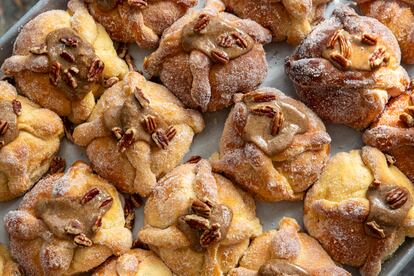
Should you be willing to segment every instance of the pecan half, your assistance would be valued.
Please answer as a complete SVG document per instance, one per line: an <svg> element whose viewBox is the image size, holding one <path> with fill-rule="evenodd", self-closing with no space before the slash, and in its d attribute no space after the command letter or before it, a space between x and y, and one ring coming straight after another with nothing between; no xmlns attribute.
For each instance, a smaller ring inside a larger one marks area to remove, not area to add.
<svg viewBox="0 0 414 276"><path fill-rule="evenodd" d="M213 224L209 229L203 232L200 238L200 245L203 247L207 247L214 243L218 242L221 238L220 226L217 224Z"/></svg>
<svg viewBox="0 0 414 276"><path fill-rule="evenodd" d="M0 136L2 136L6 134L9 128L9 123L6 121L0 120Z"/></svg>
<svg viewBox="0 0 414 276"><path fill-rule="evenodd" d="M61 78L61 67L62 67L60 63L56 61L54 61L51 65L50 67L49 78L51 82L54 86L57 86Z"/></svg>
<svg viewBox="0 0 414 276"><path fill-rule="evenodd" d="M74 243L79 246L88 247L92 246L93 244L93 242L84 234L82 233L74 237Z"/></svg>
<svg viewBox="0 0 414 276"><path fill-rule="evenodd" d="M220 51L216 49L215 49L211 51L211 56L214 62L223 64L227 64L230 60L227 54L227 53Z"/></svg>
<svg viewBox="0 0 414 276"><path fill-rule="evenodd" d="M328 42L327 47L330 48L334 48L335 44L338 39L339 36L342 31L343 30L336 30L334 34L331 37Z"/></svg>
<svg viewBox="0 0 414 276"><path fill-rule="evenodd" d="M67 70L65 70L62 78L67 85L74 89L76 89L78 86L78 84L76 80L71 73Z"/></svg>
<svg viewBox="0 0 414 276"><path fill-rule="evenodd" d="M77 47L79 43L78 39L75 37L62 37L61 39L60 37L60 42L64 44L65 46L72 47Z"/></svg>
<svg viewBox="0 0 414 276"><path fill-rule="evenodd" d="M86 191L85 195L82 198L80 202L83 205L87 203L97 196L100 192L99 189L95 188L90 189L87 193Z"/></svg>
<svg viewBox="0 0 414 276"><path fill-rule="evenodd" d="M47 46L45 45L41 46L39 46L30 48L29 51L31 54L36 55L41 55L46 54L48 53L47 48Z"/></svg>
<svg viewBox="0 0 414 276"><path fill-rule="evenodd" d="M119 78L117 77L113 77L109 78L105 80L104 80L103 84L104 88L109 88L111 87L118 82L119 82Z"/></svg>
<svg viewBox="0 0 414 276"><path fill-rule="evenodd" d="M250 101L250 100L257 103L270 102L274 100L276 100L276 95L275 95L271 93L259 93L261 94L256 94L252 96L250 95L244 96L243 99L246 100Z"/></svg>
<svg viewBox="0 0 414 276"><path fill-rule="evenodd" d="M202 157L200 156L191 156L187 161L186 163L195 164L201 161L202 159Z"/></svg>
<svg viewBox="0 0 414 276"><path fill-rule="evenodd" d="M197 230L202 231L209 229L210 225L210 223L208 219L201 217L197 215L191 214L193 215L187 215L184 217L184 221L193 229Z"/></svg>
<svg viewBox="0 0 414 276"><path fill-rule="evenodd" d="M411 115L407 113L402 113L399 118L405 125L405 126L410 128L413 127L414 127L414 117Z"/></svg>
<svg viewBox="0 0 414 276"><path fill-rule="evenodd" d="M195 33L199 33L207 27L210 22L210 16L207 14L200 14L200 15L197 21L194 26L194 31Z"/></svg>
<svg viewBox="0 0 414 276"><path fill-rule="evenodd" d="M197 199L193 201L191 208L192 212L197 215L204 218L209 219L211 216L211 206L210 206L206 203L198 199Z"/></svg>
<svg viewBox="0 0 414 276"><path fill-rule="evenodd" d="M341 34L340 34L338 38L341 53L345 58L349 58L351 55L351 44L348 38Z"/></svg>
<svg viewBox="0 0 414 276"><path fill-rule="evenodd" d="M340 67L344 69L348 69L350 67L351 63L349 60L342 55L337 53L334 53L330 55L330 59L336 64Z"/></svg>
<svg viewBox="0 0 414 276"><path fill-rule="evenodd" d="M224 48L229 48L233 46L235 42L234 38L230 34L226 33L221 35L218 38L218 42L219 46L223 47Z"/></svg>
<svg viewBox="0 0 414 276"><path fill-rule="evenodd" d="M263 107L258 107L251 110L251 112L255 115L262 116L266 116L270 118L273 118L275 116L276 112L275 108L271 106L265 106Z"/></svg>
<svg viewBox="0 0 414 276"><path fill-rule="evenodd" d="M386 201L389 206L393 209L397 209L401 207L407 202L408 198L408 192L404 189L400 187L395 187L386 193Z"/></svg>
<svg viewBox="0 0 414 276"><path fill-rule="evenodd" d="M371 34L366 33L362 35L361 42L368 45L372 46L376 45L378 40L377 37Z"/></svg>
<svg viewBox="0 0 414 276"><path fill-rule="evenodd" d="M128 5L130 5L132 7L139 8L143 8L147 6L148 5L147 0L128 0Z"/></svg>
<svg viewBox="0 0 414 276"><path fill-rule="evenodd" d="M241 48L245 49L249 46L248 45L247 41L243 38L241 34L237 32L233 32L235 33L232 33L232 37L233 37L237 45Z"/></svg>
<svg viewBox="0 0 414 276"><path fill-rule="evenodd" d="M69 72L74 74L78 74L80 71L77 67L73 66L68 69Z"/></svg>
<svg viewBox="0 0 414 276"><path fill-rule="evenodd" d="M134 210L132 201L128 198L125 198L124 212L125 222L125 228L132 230L134 225L135 219L135 212Z"/></svg>
<svg viewBox="0 0 414 276"><path fill-rule="evenodd" d="M369 59L370 65L372 69L375 69L387 64L390 58L390 55L387 53L385 48L383 47L378 47L380 48L376 49L370 57Z"/></svg>
<svg viewBox="0 0 414 276"><path fill-rule="evenodd" d="M115 127L111 129L111 130L113 134L118 140L122 139L123 135L124 135L123 130L119 127Z"/></svg>
<svg viewBox="0 0 414 276"><path fill-rule="evenodd" d="M386 236L384 230L379 226L377 222L373 221L369 221L371 222L367 222L366 225L367 227L373 235L380 239L384 239Z"/></svg>
<svg viewBox="0 0 414 276"><path fill-rule="evenodd" d="M101 205L98 207L100 208L107 207L105 206L112 205L113 199L112 197L108 197L104 199L103 198Z"/></svg>
<svg viewBox="0 0 414 276"><path fill-rule="evenodd" d="M135 128L130 128L124 133L122 137L119 141L118 144L118 148L119 152L123 153L124 152L135 142L136 134L137 132Z"/></svg>
<svg viewBox="0 0 414 276"><path fill-rule="evenodd" d="M150 115L146 116L142 122L144 129L147 133L151 134L155 132L157 128L157 123L155 117L154 117Z"/></svg>
<svg viewBox="0 0 414 276"><path fill-rule="evenodd" d="M65 50L63 50L60 55L60 57L61 57L67 61L70 62L74 62L75 60L75 59L74 55L69 52Z"/></svg>
<svg viewBox="0 0 414 276"><path fill-rule="evenodd" d="M164 150L168 147L169 143L168 137L167 137L165 133L162 129L159 129L152 134L152 139L159 148Z"/></svg>
<svg viewBox="0 0 414 276"><path fill-rule="evenodd" d="M89 82L93 82L97 81L100 77L104 69L104 63L98 58L96 58L92 63L89 69L87 76L87 78Z"/></svg>
<svg viewBox="0 0 414 276"><path fill-rule="evenodd" d="M284 116L282 112L280 111L278 111L275 115L272 120L271 131L271 135L274 136L278 135L283 125L284 121Z"/></svg>
<svg viewBox="0 0 414 276"><path fill-rule="evenodd" d="M54 174L64 172L64 171L66 167L66 162L64 158L57 156L56 156L52 159L48 173L49 175L53 175Z"/></svg>
<svg viewBox="0 0 414 276"><path fill-rule="evenodd" d="M14 113L18 116L21 115L22 105L20 101L14 99L12 102L12 105Z"/></svg>

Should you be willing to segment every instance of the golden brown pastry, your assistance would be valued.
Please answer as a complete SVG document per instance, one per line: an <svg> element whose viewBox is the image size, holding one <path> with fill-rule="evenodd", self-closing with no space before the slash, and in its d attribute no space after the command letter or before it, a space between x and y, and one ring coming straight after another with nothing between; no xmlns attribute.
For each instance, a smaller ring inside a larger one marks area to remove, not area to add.
<svg viewBox="0 0 414 276"><path fill-rule="evenodd" d="M288 43L296 45L307 36L314 26L323 18L323 14L325 10L326 3L330 2L330 0L257 0L223 0L228 11L233 13L242 18L254 20L266 28L271 30L273 37L273 41L278 42L287 40Z"/></svg>
<svg viewBox="0 0 414 276"><path fill-rule="evenodd" d="M204 122L200 113L190 109L186 109L180 101L169 91L161 85L152 82L146 81L144 77L135 72L129 72L124 79L104 92L88 121L75 129L73 137L76 144L87 147L87 154L96 172L107 179L122 191L131 194L138 193L142 196L148 196L155 185L157 180L178 165L191 146L193 136L203 130Z"/></svg>
<svg viewBox="0 0 414 276"><path fill-rule="evenodd" d="M391 100L384 111L378 119L372 124L370 129L366 130L363 136L363 139L366 144L377 148L389 154L390 162L395 162L395 164L405 175L409 177L411 181L414 181L414 98L413 94L403 94L395 99Z"/></svg>
<svg viewBox="0 0 414 276"><path fill-rule="evenodd" d="M23 199L17 211L9 211L4 220L6 229L10 236L10 242L11 254L21 265L27 275L72 275L90 270L100 265L109 257L114 254L118 256L127 252L132 244L132 234L125 226L124 215L119 195L115 188L107 182L93 173L89 166L81 162L77 162L64 174L55 174L40 181Z"/></svg>
<svg viewBox="0 0 414 276"><path fill-rule="evenodd" d="M95 22L89 14L86 5L80 0L71 0L68 4L68 11L54 10L43 13L33 19L23 27L14 44L13 56L5 60L2 69L5 74L13 77L20 92L36 103L55 112L59 115L67 117L74 123L80 123L88 118L95 104L95 98L106 83L120 78L129 71L126 63L118 57L111 40L103 27Z"/></svg>
<svg viewBox="0 0 414 276"><path fill-rule="evenodd" d="M402 53L402 59L404 63L414 64L414 0L355 0L359 6L364 15L376 18L378 20L389 28L395 35L400 45Z"/></svg>
<svg viewBox="0 0 414 276"><path fill-rule="evenodd" d="M107 261L99 268L93 273L93 276L110 276L108 275L117 276L171 276L173 275L168 267L163 263L161 259L152 252L148 250L138 249L133 249L118 257L112 258Z"/></svg>
<svg viewBox="0 0 414 276"><path fill-rule="evenodd" d="M175 274L184 276L201 275L220 275L225 274L231 269L235 267L249 244L250 238L256 237L262 233L262 228L255 212L255 204L253 199L246 193L238 189L228 180L220 175L212 173L210 164L205 160L194 160L196 161L179 166L160 180L146 203L144 211L144 226L139 232L138 236L141 241L149 246L166 264Z"/></svg>
<svg viewBox="0 0 414 276"><path fill-rule="evenodd" d="M137 43L140 48L153 48L157 46L160 38L164 30L170 26L187 12L187 10L197 4L197 0L104 0L83 0L88 4L89 10L92 15L98 22L102 24L110 35L112 39L126 43Z"/></svg>
<svg viewBox="0 0 414 276"><path fill-rule="evenodd" d="M285 68L288 75L293 82L297 92L301 99L323 119L335 123L344 124L357 129L364 129L381 114L390 98L404 93L409 83L409 79L405 70L400 65L400 51L398 43L391 31L375 19L358 15L349 6L342 6L335 10L332 17L319 24L309 36L301 43L292 56L286 59Z"/></svg>
<svg viewBox="0 0 414 276"><path fill-rule="evenodd" d="M272 275L325 276L331 275L340 276L351 276L351 274L336 265L316 240L305 233L300 232L300 227L295 219L284 217L279 223L279 229L266 232L254 239L239 263L239 268L232 269L228 276Z"/></svg>
<svg viewBox="0 0 414 276"><path fill-rule="evenodd" d="M405 175L394 165L387 163L385 155L375 148L366 146L360 150L339 153L328 162L319 180L309 191L306 196L304 210L304 222L309 234L318 240L333 259L342 264L359 267L362 275L378 275L381 270L381 263L390 257L403 242L406 236L414 237L414 230L413 185Z"/></svg>
<svg viewBox="0 0 414 276"><path fill-rule="evenodd" d="M151 77L159 77L165 86L171 90L184 104L192 108L200 109L204 112L220 110L230 105L234 94L246 92L257 87L265 78L267 71L267 64L262 44L270 42L271 36L269 32L258 24L250 20L243 20L233 15L223 12L224 4L219 0L207 0L206 6L203 10L190 12L175 23L163 33L159 48L144 60L144 68Z"/></svg>
<svg viewBox="0 0 414 276"><path fill-rule="evenodd" d="M302 200L305 192L317 179L329 156L330 144L331 140L322 122L313 112L300 102L288 97L278 90L270 88L262 88L256 91L236 96L236 104L227 119L221 140L219 157L216 155L212 157L214 170L227 176L261 199L268 201L293 200Z"/></svg>
<svg viewBox="0 0 414 276"><path fill-rule="evenodd" d="M2 244L0 244L0 275L7 276L22 276L24 275L19 265L13 261L7 248L7 247Z"/></svg>
<svg viewBox="0 0 414 276"><path fill-rule="evenodd" d="M61 119L53 112L49 110L41 108L25 97L18 95L14 87L4 81L0 81L0 201L10 200L22 195L27 191L49 170L52 160L59 150L60 144L60 139L63 135L63 125Z"/></svg>

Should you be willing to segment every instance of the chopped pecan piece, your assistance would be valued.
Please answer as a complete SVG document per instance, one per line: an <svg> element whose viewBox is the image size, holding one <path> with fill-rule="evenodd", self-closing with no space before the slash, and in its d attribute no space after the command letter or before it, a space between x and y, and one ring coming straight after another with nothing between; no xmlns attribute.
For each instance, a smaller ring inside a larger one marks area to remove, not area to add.
<svg viewBox="0 0 414 276"><path fill-rule="evenodd" d="M383 47L379 47L379 48L375 50L373 54L371 55L369 59L370 65L372 69L375 69L387 64L390 58L390 55L387 53L385 48Z"/></svg>
<svg viewBox="0 0 414 276"><path fill-rule="evenodd" d="M102 225L102 217L98 217L93 226L92 227L92 231L95 233L99 230Z"/></svg>
<svg viewBox="0 0 414 276"><path fill-rule="evenodd" d="M223 64L227 64L230 60L227 54L227 53L220 51L216 49L215 49L211 51L211 56L214 62Z"/></svg>
<svg viewBox="0 0 414 276"><path fill-rule="evenodd" d="M338 39L339 36L342 31L343 30L336 30L334 34L333 34L328 42L327 47L330 48L334 48L335 44Z"/></svg>
<svg viewBox="0 0 414 276"><path fill-rule="evenodd" d="M272 120L271 133L274 136L278 135L283 125L284 121L284 116L282 112L280 111L278 111L275 115Z"/></svg>
<svg viewBox="0 0 414 276"><path fill-rule="evenodd" d="M139 8L143 8L147 6L148 5L147 0L128 0L128 5L130 5L132 7Z"/></svg>
<svg viewBox="0 0 414 276"><path fill-rule="evenodd" d="M233 46L235 42L234 38L230 34L226 33L221 35L218 37L218 43L221 47L225 48L229 48Z"/></svg>
<svg viewBox="0 0 414 276"><path fill-rule="evenodd" d="M127 130L119 141L118 144L118 148L121 153L125 152L127 148L128 148L135 142L136 134L137 132L135 128L131 128Z"/></svg>
<svg viewBox="0 0 414 276"><path fill-rule="evenodd" d="M75 59L74 55L69 52L65 50L63 50L60 55L62 58L69 62L74 62L75 60Z"/></svg>
<svg viewBox="0 0 414 276"><path fill-rule="evenodd" d="M22 105L20 101L14 99L12 102L12 105L14 113L18 116L21 115Z"/></svg>
<svg viewBox="0 0 414 276"><path fill-rule="evenodd" d="M201 14L198 19L194 26L194 31L195 33L199 33L207 27L210 22L210 16L207 14Z"/></svg>
<svg viewBox="0 0 414 276"><path fill-rule="evenodd" d="M197 230L202 231L209 229L210 225L210 223L208 219L201 217L197 215L191 214L193 215L187 215L184 217L184 221L193 229Z"/></svg>
<svg viewBox="0 0 414 276"><path fill-rule="evenodd" d="M0 120L0 136L2 136L6 134L9 128L9 123L6 121Z"/></svg>
<svg viewBox="0 0 414 276"><path fill-rule="evenodd" d="M379 40L374 35L365 33L365 34L362 35L361 42L368 45L373 46L377 44L377 40Z"/></svg>
<svg viewBox="0 0 414 276"><path fill-rule="evenodd" d="M98 58L96 58L92 63L89 69L89 71L87 75L87 78L89 82L94 82L98 80L101 76L102 73L104 69L104 63Z"/></svg>
<svg viewBox="0 0 414 276"><path fill-rule="evenodd" d="M203 232L200 238L200 245L203 247L207 247L219 241L220 241L221 237L220 226L217 224L213 224L209 229Z"/></svg>
<svg viewBox="0 0 414 276"><path fill-rule="evenodd" d="M140 88L136 87L135 90L135 96L139 103L142 108L143 108L147 107L150 103L150 100L146 97L144 93Z"/></svg>
<svg viewBox="0 0 414 276"><path fill-rule="evenodd" d="M119 82L119 78L117 77L111 77L111 78L104 80L103 84L104 88L109 88L111 87L118 82Z"/></svg>
<svg viewBox="0 0 414 276"><path fill-rule="evenodd" d="M89 202L90 201L100 193L99 189L95 188L90 189L88 192L87 191L81 200L81 204L83 205Z"/></svg>
<svg viewBox="0 0 414 276"><path fill-rule="evenodd" d="M167 130L166 132L166 136L168 140L168 142L172 141L176 135L177 133L177 131L174 126L170 126Z"/></svg>
<svg viewBox="0 0 414 276"><path fill-rule="evenodd" d="M255 115L262 116L266 116L273 119L274 115L275 117L276 112L275 108L271 106L265 106L263 107L258 107L251 110L251 112Z"/></svg>
<svg viewBox="0 0 414 276"><path fill-rule="evenodd" d="M93 245L92 241L84 234L82 233L76 236L75 235L74 241L76 245L85 247L89 247Z"/></svg>
<svg viewBox="0 0 414 276"><path fill-rule="evenodd" d="M169 143L168 137L162 129L159 129L152 134L152 139L159 148L164 150L168 147Z"/></svg>
<svg viewBox="0 0 414 276"><path fill-rule="evenodd" d="M112 205L113 199L112 197L108 197L104 199L103 198L101 205L98 207L102 208L105 207L109 205Z"/></svg>
<svg viewBox="0 0 414 276"><path fill-rule="evenodd" d="M374 236L380 239L384 239L386 236L384 230L379 226L377 222L373 221L369 221L371 222L367 222L366 225L367 227Z"/></svg>
<svg viewBox="0 0 414 276"><path fill-rule="evenodd" d="M243 100L252 101L256 103L259 103L270 102L274 100L276 100L276 95L272 93L261 93L259 94L255 94L251 96L252 95L245 96L244 95Z"/></svg>
<svg viewBox="0 0 414 276"><path fill-rule="evenodd" d="M111 129L111 130L114 135L118 140L122 139L123 135L124 135L123 130L119 127L115 127Z"/></svg>
<svg viewBox="0 0 414 276"><path fill-rule="evenodd" d="M396 159L392 156L388 154L385 154L386 160L388 165L391 166L389 165L394 165L396 163Z"/></svg>
<svg viewBox="0 0 414 276"><path fill-rule="evenodd" d="M191 156L187 161L186 163L195 164L202 160L202 157L200 156Z"/></svg>
<svg viewBox="0 0 414 276"><path fill-rule="evenodd" d="M60 37L60 42L64 44L65 46L72 47L77 47L79 43L78 39L74 37L62 37L61 39Z"/></svg>
<svg viewBox="0 0 414 276"><path fill-rule="evenodd" d="M155 132L157 128L157 125L155 117L149 115L145 117L142 123L143 123L144 130L148 133L151 134Z"/></svg>
<svg viewBox="0 0 414 276"><path fill-rule="evenodd" d="M125 222L125 228L132 230L135 222L135 213L131 199L127 198L125 198L124 212Z"/></svg>
<svg viewBox="0 0 414 276"><path fill-rule="evenodd" d="M76 80L71 73L67 70L65 70L63 74L63 79L71 88L76 89L78 86L78 84Z"/></svg>
<svg viewBox="0 0 414 276"><path fill-rule="evenodd" d="M49 78L51 82L54 86L57 86L61 78L61 67L62 67L60 63L56 61L54 61L51 65L50 67Z"/></svg>
<svg viewBox="0 0 414 276"><path fill-rule="evenodd" d="M393 209L397 209L401 207L407 202L408 198L408 191L400 187L396 187L387 192L386 197L386 201L389 206Z"/></svg>
<svg viewBox="0 0 414 276"><path fill-rule="evenodd" d="M66 162L64 158L57 156L56 156L52 159L48 173L49 175L53 175L54 174L64 172L64 171L66 167Z"/></svg>

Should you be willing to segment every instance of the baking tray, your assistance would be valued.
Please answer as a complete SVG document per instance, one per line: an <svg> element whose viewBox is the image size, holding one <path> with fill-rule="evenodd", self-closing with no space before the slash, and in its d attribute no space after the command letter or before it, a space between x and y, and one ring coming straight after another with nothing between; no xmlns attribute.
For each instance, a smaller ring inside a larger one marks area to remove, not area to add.
<svg viewBox="0 0 414 276"><path fill-rule="evenodd" d="M283 66L285 57L291 54L294 48L284 43L265 45L269 67L268 75L262 86L276 87L291 97L298 98L290 81L284 72ZM190 151L184 160L193 155L200 155L205 158L217 151L220 137L229 109L214 113L204 114L204 118L206 122L206 129L200 134L196 136ZM11 55L14 41L21 27L37 15L45 11L55 9L65 9L67 0L41 0L30 10L12 27L0 38L0 64ZM277 225L279 220L284 216L295 217L302 226L303 202L291 202L269 203L257 201L257 214L261 221L265 230L274 229ZM332 139L331 150L331 155L344 151L348 151L352 149L358 149L362 146L361 133L344 126L327 124L327 129ZM383 265L381 275L393 276L398 274L414 256L414 239L407 239L390 260L386 261ZM66 159L68 166L77 160L87 160L84 150L64 140L59 154ZM134 45L130 45L130 52L133 57L138 68L142 69L143 58L152 51L139 49ZM17 208L21 199L0 204L0 217L4 217L7 212ZM134 230L134 238L137 231L143 224L143 207L136 211L136 218ZM335 0L327 7L326 16L330 15L334 7L341 3L350 3L350 1L342 0ZM0 242L8 245L8 237L3 225L0 228ZM404 66L410 75L414 75L414 66ZM356 269L344 267L355 275L360 275ZM204 0L199 0L198 8L204 7Z"/></svg>

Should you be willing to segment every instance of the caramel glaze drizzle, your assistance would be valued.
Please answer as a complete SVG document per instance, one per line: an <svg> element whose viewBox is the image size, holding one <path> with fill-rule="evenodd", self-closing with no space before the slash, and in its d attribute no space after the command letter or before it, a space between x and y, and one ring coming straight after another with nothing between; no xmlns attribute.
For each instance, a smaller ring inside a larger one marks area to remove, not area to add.
<svg viewBox="0 0 414 276"><path fill-rule="evenodd" d="M322 54L323 57L331 61L334 66L341 70L350 70L371 71L389 64L390 60L390 55L387 51L386 47L381 45L378 38L371 34L365 33L361 35L352 35L343 29L339 29L330 38L325 49Z"/></svg>
<svg viewBox="0 0 414 276"><path fill-rule="evenodd" d="M217 16L213 16L206 14L202 14L196 19L185 26L184 27L182 33L182 46L185 52L190 52L194 50L198 50L209 56L214 63L226 64L231 60L241 56L249 52L253 48L254 40L246 33L234 27L228 22Z"/></svg>

